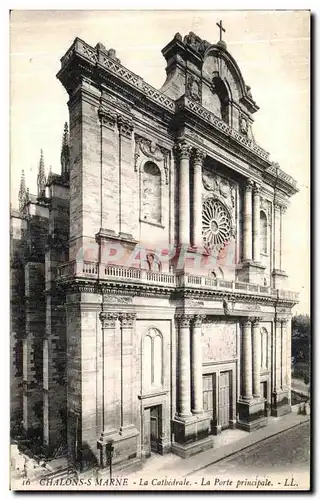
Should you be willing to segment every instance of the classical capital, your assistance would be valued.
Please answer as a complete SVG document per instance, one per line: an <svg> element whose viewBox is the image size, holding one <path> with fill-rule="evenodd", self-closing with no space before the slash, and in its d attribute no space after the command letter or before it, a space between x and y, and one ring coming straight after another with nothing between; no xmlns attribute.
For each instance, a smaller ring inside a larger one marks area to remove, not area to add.
<svg viewBox="0 0 320 500"><path fill-rule="evenodd" d="M254 327L259 327L260 325L260 321L261 323L262 319L261 317L253 317L252 319L252 323Z"/></svg>
<svg viewBox="0 0 320 500"><path fill-rule="evenodd" d="M252 191L254 183L253 182L251 179L247 179L245 185L245 190L248 191Z"/></svg>
<svg viewBox="0 0 320 500"><path fill-rule="evenodd" d="M111 112L111 111L100 106L98 110L98 115L100 122L102 126L105 126L111 129L114 129L116 121L116 115Z"/></svg>
<svg viewBox="0 0 320 500"><path fill-rule="evenodd" d="M281 214L285 215L284 214L286 213L287 209L287 207L283 205L280 205L280 208Z"/></svg>
<svg viewBox="0 0 320 500"><path fill-rule="evenodd" d="M281 318L281 322L285 327L288 323L290 321L286 318L282 319Z"/></svg>
<svg viewBox="0 0 320 500"><path fill-rule="evenodd" d="M204 319L206 318L206 315L198 314L194 316L193 317L191 321L192 321L192 325L197 328L197 327L201 327Z"/></svg>
<svg viewBox="0 0 320 500"><path fill-rule="evenodd" d="M175 318L177 322L180 327L189 327L192 319L192 315L184 314L177 314L175 317Z"/></svg>
<svg viewBox="0 0 320 500"><path fill-rule="evenodd" d="M206 154L203 150L197 149L193 149L192 157L192 161L193 165L194 165L198 164L203 165L203 162L206 156Z"/></svg>
<svg viewBox="0 0 320 500"><path fill-rule="evenodd" d="M118 121L117 119L118 125L119 133L125 137L129 138L129 140L132 136L132 133L134 128L133 121L121 115L118 115Z"/></svg>
<svg viewBox="0 0 320 500"><path fill-rule="evenodd" d="M120 313L119 316L119 320L121 324L122 328L132 328L136 317L136 313Z"/></svg>
<svg viewBox="0 0 320 500"><path fill-rule="evenodd" d="M260 195L261 191L261 186L259 184L255 183L253 189L253 194L256 195Z"/></svg>
<svg viewBox="0 0 320 500"><path fill-rule="evenodd" d="M117 319L117 314L103 311L101 313L100 311L99 318L100 320L102 325L102 329L115 328L115 323Z"/></svg>
<svg viewBox="0 0 320 500"><path fill-rule="evenodd" d="M174 152L179 160L184 159L190 159L190 157L192 150L191 146L188 144L186 140L180 140L174 147Z"/></svg>
<svg viewBox="0 0 320 500"><path fill-rule="evenodd" d="M241 323L242 327L245 328L251 328L251 320L248 318L244 319L243 319Z"/></svg>

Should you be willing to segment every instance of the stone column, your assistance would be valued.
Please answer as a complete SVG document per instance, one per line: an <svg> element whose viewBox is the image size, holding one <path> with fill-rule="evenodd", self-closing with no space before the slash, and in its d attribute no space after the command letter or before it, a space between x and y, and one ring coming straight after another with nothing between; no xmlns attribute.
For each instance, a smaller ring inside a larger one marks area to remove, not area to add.
<svg viewBox="0 0 320 500"><path fill-rule="evenodd" d="M289 394L290 396L291 382L291 364L292 344L292 340L291 335L292 337L291 330L291 318L287 323L286 328L287 340L286 338L287 345L287 371L286 384L289 389Z"/></svg>
<svg viewBox="0 0 320 500"><path fill-rule="evenodd" d="M273 240L274 240L273 246L274 248L274 252L273 265L274 269L279 270L280 268L280 245L281 247L280 240L280 216L281 218L280 210L280 206L277 202L274 205L274 230L273 232L274 236Z"/></svg>
<svg viewBox="0 0 320 500"><path fill-rule="evenodd" d="M242 395L244 399L248 400L252 400L252 344L251 325L251 321L247 320L247 321L243 323L243 340L242 347L243 351L242 362L243 386Z"/></svg>
<svg viewBox="0 0 320 500"><path fill-rule="evenodd" d="M183 314L176 316L179 331L178 352L178 413L179 417L183 418L191 416L191 395L190 372L190 324L191 316Z"/></svg>
<svg viewBox="0 0 320 500"><path fill-rule="evenodd" d="M193 237L192 242L194 247L202 247L202 170L203 162L205 157L205 153L198 149L194 151L193 162L193 200L192 208L193 212L192 223L193 221L192 233Z"/></svg>
<svg viewBox="0 0 320 500"><path fill-rule="evenodd" d="M275 348L274 357L275 361L274 366L274 378L275 382L274 386L276 392L279 391L281 383L281 320L277 319L276 319L274 324L275 326L274 342Z"/></svg>
<svg viewBox="0 0 320 500"><path fill-rule="evenodd" d="M256 263L260 261L260 187L256 183L253 190L253 259Z"/></svg>
<svg viewBox="0 0 320 500"><path fill-rule="evenodd" d="M286 211L286 207L284 206L280 206L280 240L279 259L279 267L281 271L283 268L283 217Z"/></svg>
<svg viewBox="0 0 320 500"><path fill-rule="evenodd" d="M134 374L133 371L133 333L135 317L135 313L120 313L119 318L121 325L121 368L119 376L120 376L120 434L122 434L129 428L133 427L132 423L133 409L133 403L132 399Z"/></svg>
<svg viewBox="0 0 320 500"><path fill-rule="evenodd" d="M287 387L287 323L288 321L289 320L285 319L281 321L281 388L283 389Z"/></svg>
<svg viewBox="0 0 320 500"><path fill-rule="evenodd" d="M261 358L261 341L260 322L260 318L255 318L252 325L253 349L253 397L260 398L260 380Z"/></svg>
<svg viewBox="0 0 320 500"><path fill-rule="evenodd" d="M179 165L179 245L190 245L190 199L189 192L190 188L189 173L189 164L191 149L191 147L183 140L176 145L175 150Z"/></svg>
<svg viewBox="0 0 320 500"><path fill-rule="evenodd" d="M247 180L245 187L244 200L244 209L243 232L243 261L252 261L252 191L253 183L251 180Z"/></svg>
<svg viewBox="0 0 320 500"><path fill-rule="evenodd" d="M102 361L101 365L102 379L101 422L102 427L101 432L101 441L108 434L116 429L114 406L114 381L116 374L116 372L113 360L113 355L115 351L116 323L117 315L113 313L103 311L99 314L102 330L102 340L101 351Z"/></svg>
<svg viewBox="0 0 320 500"><path fill-rule="evenodd" d="M192 353L191 362L191 369L192 393L193 397L192 406L192 413L198 414L203 412L203 395L202 372L202 322L205 317L204 315L197 315L193 318L192 322L191 353Z"/></svg>

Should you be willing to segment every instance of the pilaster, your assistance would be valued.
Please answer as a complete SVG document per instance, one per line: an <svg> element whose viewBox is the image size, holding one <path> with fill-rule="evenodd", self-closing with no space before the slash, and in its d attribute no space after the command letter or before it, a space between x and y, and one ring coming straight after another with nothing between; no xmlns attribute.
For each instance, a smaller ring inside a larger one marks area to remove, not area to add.
<svg viewBox="0 0 320 500"><path fill-rule="evenodd" d="M192 159L193 167L193 187L192 210L192 242L193 246L197 248L202 247L202 169L205 156L205 152L195 148Z"/></svg>
<svg viewBox="0 0 320 500"><path fill-rule="evenodd" d="M244 209L243 232L243 261L252 261L252 196L253 182L248 179L245 185L244 192Z"/></svg>
<svg viewBox="0 0 320 500"><path fill-rule="evenodd" d="M132 118L122 115L118 115L117 119L118 129L118 136L119 150L118 154L119 172L119 221L118 228L119 232L136 238L138 237L139 217L138 182L132 180L133 173L134 169L133 164L133 136L134 124Z"/></svg>
<svg viewBox="0 0 320 500"><path fill-rule="evenodd" d="M116 369L114 356L115 354L116 322L118 315L114 313L102 311L99 315L99 319L101 323L102 338L101 349L101 379L102 383L101 414L101 434L99 442L104 446L106 443L106 437L110 434L117 432L117 424L115 412L115 383Z"/></svg>
<svg viewBox="0 0 320 500"><path fill-rule="evenodd" d="M106 107L100 106L98 110L98 115L100 123L100 175L101 179L100 192L100 228L108 229L118 233L119 231L119 182L118 157L117 151L118 147L118 140L116 132L116 128L117 118L116 114ZM104 196L107 191L108 197Z"/></svg>
<svg viewBox="0 0 320 500"><path fill-rule="evenodd" d="M260 186L255 183L253 190L253 260L256 262L260 262L260 205Z"/></svg>
<svg viewBox="0 0 320 500"><path fill-rule="evenodd" d="M133 339L136 314L129 312L119 314L119 319L121 327L121 370L120 374L121 380L120 388L121 386L120 403L121 410L120 417L120 436L132 431L131 430L136 427L132 423L132 417L134 404L133 399L134 362L133 355Z"/></svg>
<svg viewBox="0 0 320 500"><path fill-rule="evenodd" d="M274 361L273 365L274 377L274 390L272 396L272 404L271 415L278 417L291 412L289 389L285 386L285 382L286 358L286 335L285 328L286 330L286 321L282 318L276 318L274 324Z"/></svg>
<svg viewBox="0 0 320 500"><path fill-rule="evenodd" d="M260 379L261 357L261 341L260 324L261 318L254 318L252 324L253 351L253 397L261 399L260 390Z"/></svg>

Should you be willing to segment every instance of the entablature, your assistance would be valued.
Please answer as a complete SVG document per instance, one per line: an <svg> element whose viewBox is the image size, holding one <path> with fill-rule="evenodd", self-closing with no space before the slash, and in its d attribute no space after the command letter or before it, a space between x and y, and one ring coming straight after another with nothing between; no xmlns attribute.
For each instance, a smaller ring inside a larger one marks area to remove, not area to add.
<svg viewBox="0 0 320 500"><path fill-rule="evenodd" d="M110 92L110 103L124 112L132 112L141 110L153 120L163 123L168 127L179 128L179 121L186 119L193 119L196 125L208 133L208 127L210 131L210 137L221 143L237 157L242 157L246 159L252 168L262 172L266 183L274 185L277 180L279 187L290 194L297 192L296 185L294 179L270 162L268 153L253 140L237 131L193 99L185 95L175 101L145 82L141 77L122 66L113 49L107 51L100 43L94 48L77 38L61 60L61 68L57 75L71 96L84 79L91 80L103 96ZM92 92L92 99L97 98L91 90L86 92ZM248 105L251 98L247 97L246 105Z"/></svg>

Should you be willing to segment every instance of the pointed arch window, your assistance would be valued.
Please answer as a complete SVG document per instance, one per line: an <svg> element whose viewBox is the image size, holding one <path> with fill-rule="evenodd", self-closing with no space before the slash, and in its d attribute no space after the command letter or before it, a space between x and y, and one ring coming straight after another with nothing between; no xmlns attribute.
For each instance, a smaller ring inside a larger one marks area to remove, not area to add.
<svg viewBox="0 0 320 500"><path fill-rule="evenodd" d="M163 338L161 332L155 328L151 328L145 336L143 340L143 385L146 390L152 390L150 389L161 387L163 378Z"/></svg>
<svg viewBox="0 0 320 500"><path fill-rule="evenodd" d="M268 254L268 246L267 242L268 238L268 232L267 217L264 211L260 211L260 252L264 254Z"/></svg>

